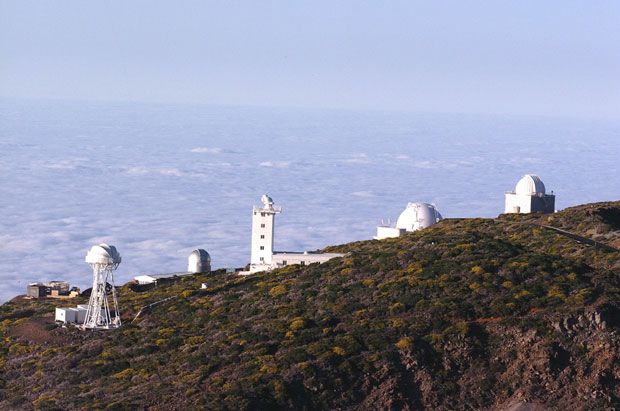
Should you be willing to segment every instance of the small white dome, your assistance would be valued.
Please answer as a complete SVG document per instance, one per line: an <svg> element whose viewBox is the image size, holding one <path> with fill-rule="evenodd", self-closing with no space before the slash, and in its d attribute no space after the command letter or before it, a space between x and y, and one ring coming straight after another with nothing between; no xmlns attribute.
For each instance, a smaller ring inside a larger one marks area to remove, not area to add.
<svg viewBox="0 0 620 411"><path fill-rule="evenodd" d="M409 203L405 209L400 215L397 220L396 227L408 231L414 231L428 227L443 219L441 215L433 205L426 203Z"/></svg>
<svg viewBox="0 0 620 411"><path fill-rule="evenodd" d="M271 205L272 207L274 203L271 197L266 194L265 194L261 196L261 201L266 208L269 208Z"/></svg>
<svg viewBox="0 0 620 411"><path fill-rule="evenodd" d="M211 272L211 258L208 252L203 249L197 249L192 252L188 258L188 272L195 273Z"/></svg>
<svg viewBox="0 0 620 411"><path fill-rule="evenodd" d="M531 174L527 174L520 179L515 188L515 193L518 195L531 195L529 196L538 195L545 195L545 187L542 181L539 176Z"/></svg>
<svg viewBox="0 0 620 411"><path fill-rule="evenodd" d="M93 246L89 251L86 256L85 261L90 264L120 264L121 260L121 257L116 248L116 247L103 243L98 245Z"/></svg>

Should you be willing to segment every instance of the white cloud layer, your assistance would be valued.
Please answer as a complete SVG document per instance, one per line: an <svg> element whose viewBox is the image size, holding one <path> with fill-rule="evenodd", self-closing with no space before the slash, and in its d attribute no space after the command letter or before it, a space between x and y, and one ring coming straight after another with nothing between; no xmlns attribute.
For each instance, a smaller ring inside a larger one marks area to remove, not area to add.
<svg viewBox="0 0 620 411"><path fill-rule="evenodd" d="M197 147L190 150L190 151L194 153L201 153L218 154L222 153L223 149L216 147Z"/></svg>
<svg viewBox="0 0 620 411"><path fill-rule="evenodd" d="M277 168L287 168L291 165L289 161L264 161L259 163L260 167Z"/></svg>
<svg viewBox="0 0 620 411"><path fill-rule="evenodd" d="M191 111L176 110L162 111L148 105L124 105L34 104L0 103L0 170L2 182L0 201L0 302L22 292L30 281L65 279L83 288L89 286L92 274L83 259L89 247L103 241L116 245L124 258L117 275L121 283L140 273L184 271L190 250L204 247L212 255L214 267L241 267L249 261L250 209L267 192L285 209L276 219L276 248L282 250L311 250L338 243L371 238L379 219L395 218L409 201L435 202L444 216L495 216L502 211L504 191L512 189L522 173L540 173L548 189L556 191L558 207L620 198L618 153L620 149L620 125L607 122L573 122L503 117L501 129L497 127L497 118L435 117L382 113L349 114L345 112L198 107ZM218 130L213 133L206 137L203 130ZM195 153L219 154L215 156L199 156Z"/></svg>

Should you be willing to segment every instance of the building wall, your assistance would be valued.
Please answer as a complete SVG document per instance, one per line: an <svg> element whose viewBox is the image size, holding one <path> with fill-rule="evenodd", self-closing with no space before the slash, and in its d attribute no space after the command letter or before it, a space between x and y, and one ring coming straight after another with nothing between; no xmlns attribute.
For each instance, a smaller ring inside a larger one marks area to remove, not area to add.
<svg viewBox="0 0 620 411"><path fill-rule="evenodd" d="M505 213L530 213L531 207L531 196L518 195L513 193L506 193L505 198Z"/></svg>
<svg viewBox="0 0 620 411"><path fill-rule="evenodd" d="M310 253L306 254L302 253L277 253L273 255L273 264L277 267L282 266L293 265L297 264L306 265L314 263L323 263L332 259L335 258L344 256L344 254L338 253Z"/></svg>
<svg viewBox="0 0 620 411"><path fill-rule="evenodd" d="M59 294L67 294L69 293L70 285L68 282L64 281L52 281L47 285L53 289L58 290Z"/></svg>
<svg viewBox="0 0 620 411"><path fill-rule="evenodd" d="M555 210L555 195L545 195L540 197L532 197L532 201L531 210L532 212L553 213Z"/></svg>
<svg viewBox="0 0 620 411"><path fill-rule="evenodd" d="M156 282L156 279L150 276L146 275L139 275L141 276L136 276L135 275L134 280L138 282L138 284L150 284Z"/></svg>
<svg viewBox="0 0 620 411"><path fill-rule="evenodd" d="M28 285L27 288L27 296L35 298L45 297L45 287L41 285Z"/></svg>
<svg viewBox="0 0 620 411"><path fill-rule="evenodd" d="M77 309L69 308L56 308L55 315L55 319L56 321L60 321L64 323L75 323L77 319Z"/></svg>
<svg viewBox="0 0 620 411"><path fill-rule="evenodd" d="M274 223L276 211L258 207L253 208L252 223L251 263L256 265L267 264L267 265L272 263L273 248L274 240Z"/></svg>
<svg viewBox="0 0 620 411"><path fill-rule="evenodd" d="M553 213L555 209L555 196L553 195L534 196L528 195L519 195L512 193L506 193L505 200L505 213L529 213L534 212Z"/></svg>
<svg viewBox="0 0 620 411"><path fill-rule="evenodd" d="M79 324L83 324L85 320L87 311L87 309L82 308L78 307L76 311L76 322Z"/></svg>
<svg viewBox="0 0 620 411"><path fill-rule="evenodd" d="M405 229L393 227L385 226L378 226L377 229L377 234L375 238L375 239L379 240L387 238L394 238L398 237L404 233Z"/></svg>

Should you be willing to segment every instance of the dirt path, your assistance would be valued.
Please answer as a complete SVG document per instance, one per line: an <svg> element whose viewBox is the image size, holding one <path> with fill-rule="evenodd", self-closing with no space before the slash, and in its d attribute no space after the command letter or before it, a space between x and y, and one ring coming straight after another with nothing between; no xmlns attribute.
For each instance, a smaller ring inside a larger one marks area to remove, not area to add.
<svg viewBox="0 0 620 411"><path fill-rule="evenodd" d="M58 335L57 333L50 330L54 324L54 317L45 317L43 318L31 318L11 328L8 334L12 337L21 339L40 344L52 343L55 344L61 344L68 341L68 336L64 335Z"/></svg>

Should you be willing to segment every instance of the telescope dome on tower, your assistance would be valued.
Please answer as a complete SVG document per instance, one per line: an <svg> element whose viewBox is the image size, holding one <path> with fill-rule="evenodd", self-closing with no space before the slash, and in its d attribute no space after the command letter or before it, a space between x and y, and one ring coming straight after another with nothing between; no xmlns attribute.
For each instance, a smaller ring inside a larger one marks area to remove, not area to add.
<svg viewBox="0 0 620 411"><path fill-rule="evenodd" d="M426 203L409 203L405 209L397 219L396 228L405 230L406 231L414 231L426 228L434 224L442 219L441 215L437 210L434 205Z"/></svg>
<svg viewBox="0 0 620 411"><path fill-rule="evenodd" d="M262 202L264 206L269 207L267 206L272 206L274 203L273 199L269 196L267 194L263 194L261 198L261 202Z"/></svg>
<svg viewBox="0 0 620 411"><path fill-rule="evenodd" d="M539 176L532 174L527 174L520 179L515 188L515 194L520 195L532 195L545 196L545 186Z"/></svg>
<svg viewBox="0 0 620 411"><path fill-rule="evenodd" d="M121 257L115 246L110 245L103 243L98 245L93 246L88 252L86 256L85 261L90 264L119 264L121 261Z"/></svg>
<svg viewBox="0 0 620 411"><path fill-rule="evenodd" d="M206 250L202 249L197 249L192 252L188 258L188 272L193 273L203 273L211 271L211 258L209 254Z"/></svg>
<svg viewBox="0 0 620 411"><path fill-rule="evenodd" d="M86 256L85 261L90 265L93 270L93 284L90 297L83 324L80 326L84 329L106 329L121 327L121 318L119 313L117 297L114 281L114 270L116 270L121 262L121 257L116 247L104 243L91 247ZM112 304L108 304L108 293L112 293Z"/></svg>

